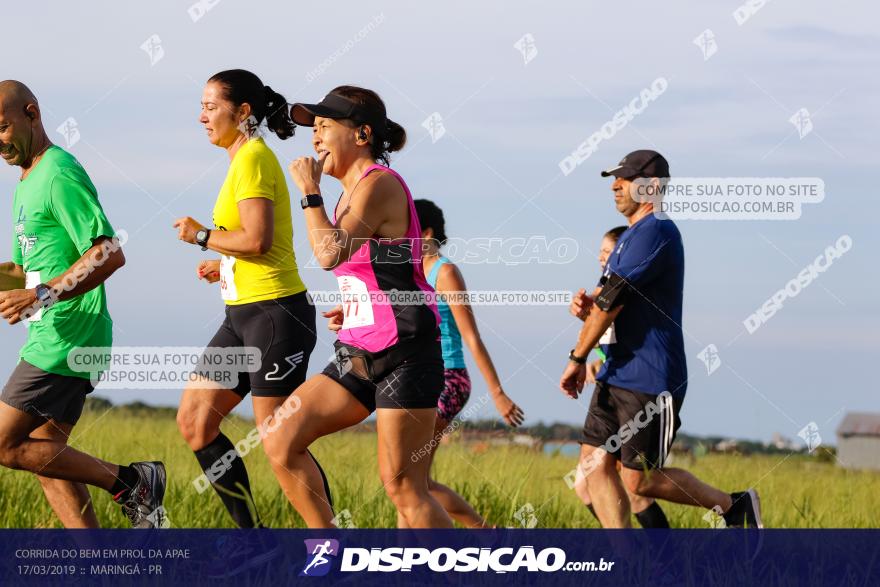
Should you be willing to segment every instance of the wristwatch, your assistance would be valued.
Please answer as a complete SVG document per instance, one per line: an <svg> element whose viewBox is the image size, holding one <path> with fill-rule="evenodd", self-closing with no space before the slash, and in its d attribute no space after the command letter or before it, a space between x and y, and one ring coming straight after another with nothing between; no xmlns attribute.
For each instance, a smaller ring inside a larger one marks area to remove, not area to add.
<svg viewBox="0 0 880 587"><path fill-rule="evenodd" d="M196 244L200 246L202 251L206 251L209 238L212 231L209 229L200 229L196 234L195 241L196 239Z"/></svg>
<svg viewBox="0 0 880 587"><path fill-rule="evenodd" d="M579 357L574 354L575 349L571 349L569 356L569 360L576 363L581 365L586 364L588 356Z"/></svg>
<svg viewBox="0 0 880 587"><path fill-rule="evenodd" d="M35 287L35 291L37 299L41 308L50 308L57 300L57 299L52 288L45 284L40 283Z"/></svg>
<svg viewBox="0 0 880 587"><path fill-rule="evenodd" d="M319 194L310 194L301 199L301 207L304 209L312 207L318 207L323 206L323 197Z"/></svg>

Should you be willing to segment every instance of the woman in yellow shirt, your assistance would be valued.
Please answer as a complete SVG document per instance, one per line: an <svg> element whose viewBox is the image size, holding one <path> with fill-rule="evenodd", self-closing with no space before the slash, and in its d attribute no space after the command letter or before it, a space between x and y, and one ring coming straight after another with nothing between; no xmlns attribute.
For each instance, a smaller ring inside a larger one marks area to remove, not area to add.
<svg viewBox="0 0 880 587"><path fill-rule="evenodd" d="M252 498L246 467L231 441L220 430L220 423L250 392L261 438L296 409L298 400L290 392L304 382L310 355L316 344L315 309L298 272L294 251L290 199L284 173L275 155L260 136L262 123L283 140L295 134L286 99L261 82L255 74L244 70L226 70L211 77L204 88L200 120L211 143L227 150L231 163L213 211L214 229L209 229L187 216L174 222L181 240L221 254L220 260L202 261L197 268L198 279L220 284L221 296L226 304L226 318L208 346L196 379L185 387L177 418L179 428L206 475L194 484L200 492L212 484L237 525L242 528L261 526ZM243 347L257 347L262 358L257 370L227 373L225 378L213 376L217 362L233 360L238 367L244 366Z"/></svg>

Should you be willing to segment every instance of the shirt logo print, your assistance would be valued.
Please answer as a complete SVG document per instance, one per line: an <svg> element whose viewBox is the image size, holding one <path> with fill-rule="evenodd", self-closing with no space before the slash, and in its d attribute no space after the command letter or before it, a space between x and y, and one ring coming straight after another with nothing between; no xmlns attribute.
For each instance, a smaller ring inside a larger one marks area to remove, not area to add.
<svg viewBox="0 0 880 587"><path fill-rule="evenodd" d="M24 234L25 230L26 214L25 216L23 206L21 206L20 210L14 229L17 236L18 243L23 257L32 251L37 242L37 237L28 237Z"/></svg>

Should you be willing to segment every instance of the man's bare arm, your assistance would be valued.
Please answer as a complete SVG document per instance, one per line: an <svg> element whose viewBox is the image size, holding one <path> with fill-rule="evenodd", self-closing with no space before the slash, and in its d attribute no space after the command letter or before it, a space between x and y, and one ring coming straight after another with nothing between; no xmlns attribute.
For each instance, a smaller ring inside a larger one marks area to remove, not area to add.
<svg viewBox="0 0 880 587"><path fill-rule="evenodd" d="M62 274L53 279L45 284L54 289L60 301L77 297L101 285L114 273L125 264L125 258L121 248L116 240L108 237L102 237L95 240L92 247L83 254L81 258Z"/></svg>
<svg viewBox="0 0 880 587"><path fill-rule="evenodd" d="M95 240L93 246L84 253L78 261L62 274L46 283L52 290L51 295L57 302L77 297L101 285L118 269L126 263L118 240L102 237ZM36 288L26 289L20 287L0 293L0 316L10 324L17 324L22 318L22 313L32 312L39 309Z"/></svg>

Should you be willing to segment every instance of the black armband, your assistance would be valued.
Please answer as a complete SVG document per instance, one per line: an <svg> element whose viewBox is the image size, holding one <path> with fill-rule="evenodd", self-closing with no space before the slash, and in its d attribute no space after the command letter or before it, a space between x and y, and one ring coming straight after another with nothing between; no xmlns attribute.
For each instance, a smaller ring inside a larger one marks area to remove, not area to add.
<svg viewBox="0 0 880 587"><path fill-rule="evenodd" d="M604 281L603 287L594 302L597 307L604 312L608 312L622 304L629 290L629 286L623 278L615 273L611 273Z"/></svg>

